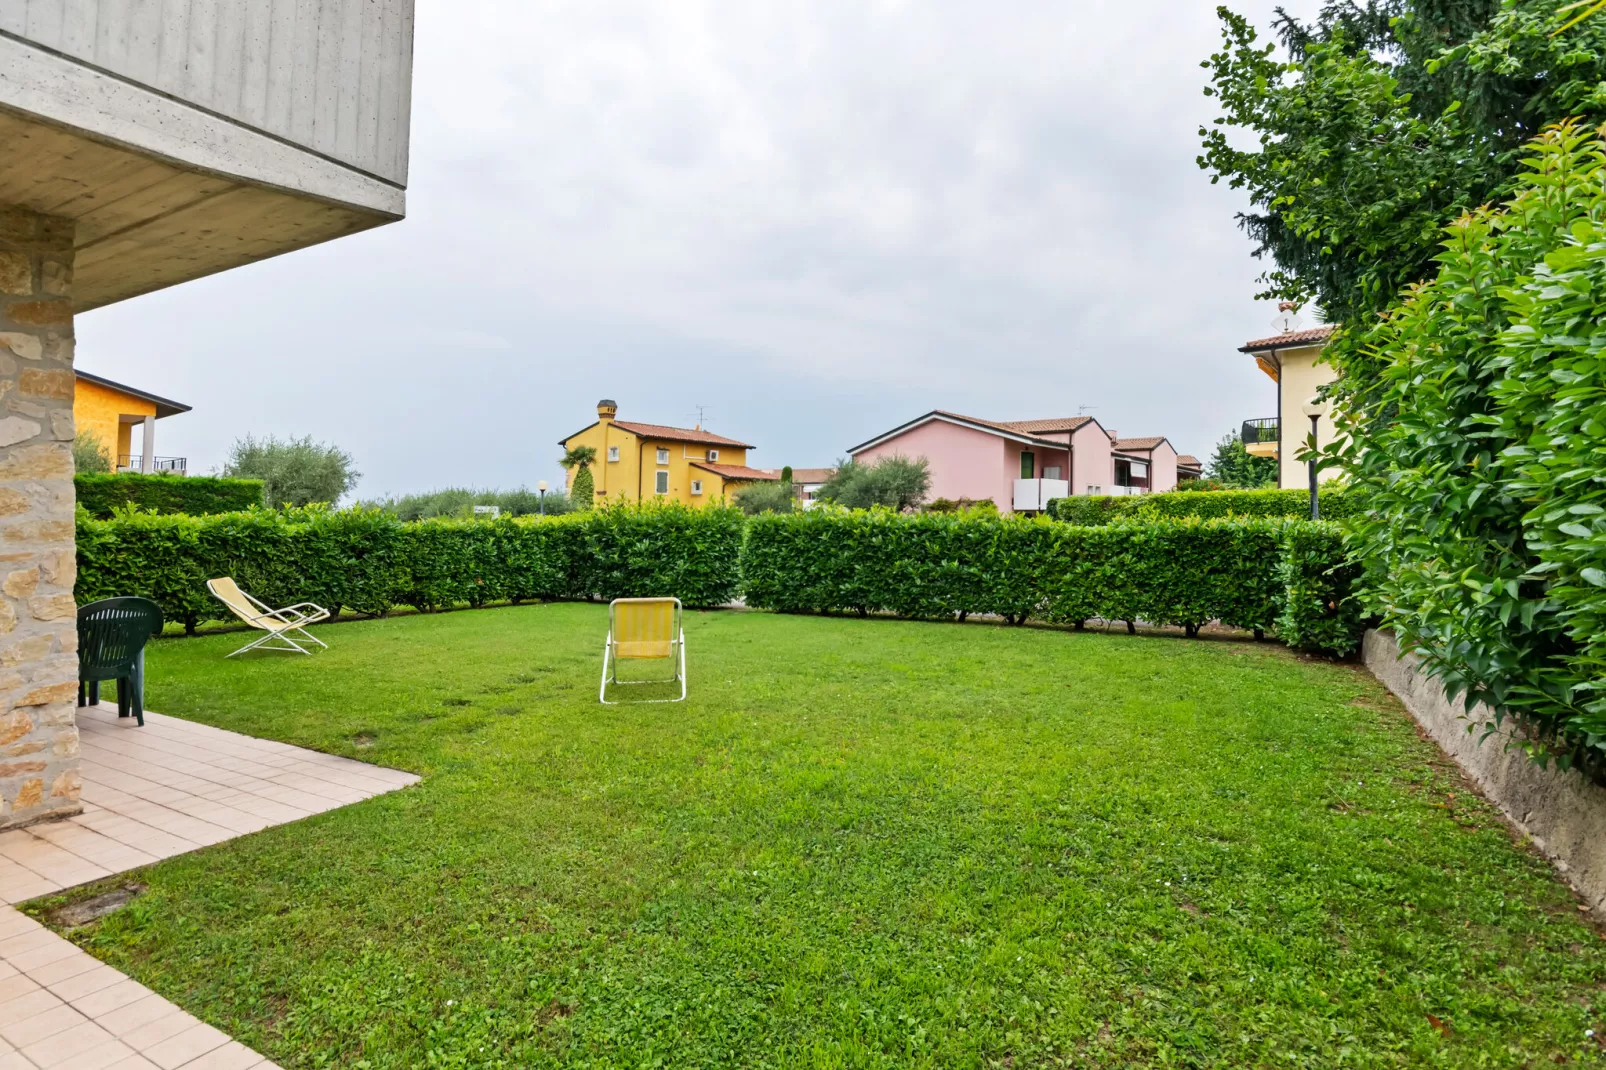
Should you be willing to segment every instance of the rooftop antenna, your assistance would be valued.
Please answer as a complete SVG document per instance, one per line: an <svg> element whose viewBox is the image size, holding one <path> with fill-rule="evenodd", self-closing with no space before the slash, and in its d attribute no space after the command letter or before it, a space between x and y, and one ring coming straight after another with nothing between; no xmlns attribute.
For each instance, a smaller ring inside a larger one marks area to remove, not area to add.
<svg viewBox="0 0 1606 1070"><path fill-rule="evenodd" d="M1099 407L1096 405L1084 405L1086 404L1078 406L1078 415L1085 415L1089 412Z"/></svg>
<svg viewBox="0 0 1606 1070"><path fill-rule="evenodd" d="M1302 321L1299 315L1299 307L1294 301L1281 301L1278 306L1278 312L1270 324L1281 333L1290 333L1298 329Z"/></svg>
<svg viewBox="0 0 1606 1070"><path fill-rule="evenodd" d="M705 421L706 406L702 405L694 406L696 421L695 429L701 430Z"/></svg>

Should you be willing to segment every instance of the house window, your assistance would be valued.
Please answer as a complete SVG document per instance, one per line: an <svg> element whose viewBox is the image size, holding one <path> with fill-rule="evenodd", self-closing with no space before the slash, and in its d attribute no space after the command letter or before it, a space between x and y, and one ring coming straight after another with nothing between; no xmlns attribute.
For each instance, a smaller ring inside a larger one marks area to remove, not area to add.
<svg viewBox="0 0 1606 1070"><path fill-rule="evenodd" d="M707 451L707 458L708 462L713 463L718 462L719 458L719 451L717 450L711 449Z"/></svg>
<svg viewBox="0 0 1606 1070"><path fill-rule="evenodd" d="M1060 466L1045 466L1044 471L1044 478L1050 480L1058 480L1062 479L1062 470Z"/></svg>
<svg viewBox="0 0 1606 1070"><path fill-rule="evenodd" d="M669 457L670 451L666 448L658 448L656 451L656 462L660 465L667 465L669 462Z"/></svg>
<svg viewBox="0 0 1606 1070"><path fill-rule="evenodd" d="M1035 475L1035 454L1030 451L1022 451L1021 456L1020 473L1022 479L1032 479Z"/></svg>
<svg viewBox="0 0 1606 1070"><path fill-rule="evenodd" d="M608 451L607 458L609 462L615 462L619 461L619 447L615 446L609 446Z"/></svg>
<svg viewBox="0 0 1606 1070"><path fill-rule="evenodd" d="M695 496L703 494L703 484L701 480L691 480L691 493Z"/></svg>
<svg viewBox="0 0 1606 1070"><path fill-rule="evenodd" d="M655 492L660 495L667 494L669 489L669 473L666 471L660 471L656 473L655 486Z"/></svg>

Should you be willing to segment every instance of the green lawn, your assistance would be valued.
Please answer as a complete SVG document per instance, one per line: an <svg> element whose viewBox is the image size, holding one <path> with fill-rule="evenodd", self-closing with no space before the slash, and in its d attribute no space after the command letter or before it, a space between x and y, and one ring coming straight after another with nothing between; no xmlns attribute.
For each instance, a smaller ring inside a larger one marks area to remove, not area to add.
<svg viewBox="0 0 1606 1070"><path fill-rule="evenodd" d="M732 612L688 615L691 699L683 705L599 706L594 695L606 610L553 604L323 626L330 652L224 662L238 635L160 641L149 653L150 706L163 712L423 773L420 786L149 867L146 895L74 937L105 959L287 1067L980 1067L991 1066L1516 1067L1602 1058L1586 1030L1600 1030L1606 947L1544 862L1516 844L1382 689L1358 668L1302 661L1269 644Z"/></svg>

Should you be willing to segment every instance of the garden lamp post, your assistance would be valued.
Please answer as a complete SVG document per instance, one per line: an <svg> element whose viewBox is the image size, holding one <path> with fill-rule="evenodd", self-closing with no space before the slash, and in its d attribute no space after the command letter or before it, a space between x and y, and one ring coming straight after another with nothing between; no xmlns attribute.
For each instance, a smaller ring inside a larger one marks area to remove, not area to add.
<svg viewBox="0 0 1606 1070"><path fill-rule="evenodd" d="M1318 478L1317 467L1318 428L1320 419L1328 413L1328 404L1318 396L1312 398L1303 405L1303 413L1310 418L1311 426L1310 438L1308 442L1309 458L1308 464L1310 497L1310 513L1312 521L1319 519Z"/></svg>
<svg viewBox="0 0 1606 1070"><path fill-rule="evenodd" d="M544 518L544 497L548 489L547 481L543 480L538 482L538 490L540 497L540 515Z"/></svg>

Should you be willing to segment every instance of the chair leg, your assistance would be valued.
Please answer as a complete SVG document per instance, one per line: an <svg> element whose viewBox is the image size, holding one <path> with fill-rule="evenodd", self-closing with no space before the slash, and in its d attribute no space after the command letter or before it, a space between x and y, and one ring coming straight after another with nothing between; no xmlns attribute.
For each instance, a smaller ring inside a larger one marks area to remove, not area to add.
<svg viewBox="0 0 1606 1070"><path fill-rule="evenodd" d="M130 715L130 709L131 691L128 677L119 677L116 682L118 698L118 718L123 718Z"/></svg>
<svg viewBox="0 0 1606 1070"><path fill-rule="evenodd" d="M87 705L87 681L80 680L77 699L77 707L82 708Z"/></svg>
<svg viewBox="0 0 1606 1070"><path fill-rule="evenodd" d="M98 706L100 699L101 681L97 680L93 680L89 682L89 704Z"/></svg>
<svg viewBox="0 0 1606 1070"><path fill-rule="evenodd" d="M133 710L138 726L143 728L144 724L145 653L142 648L135 662L131 689Z"/></svg>

